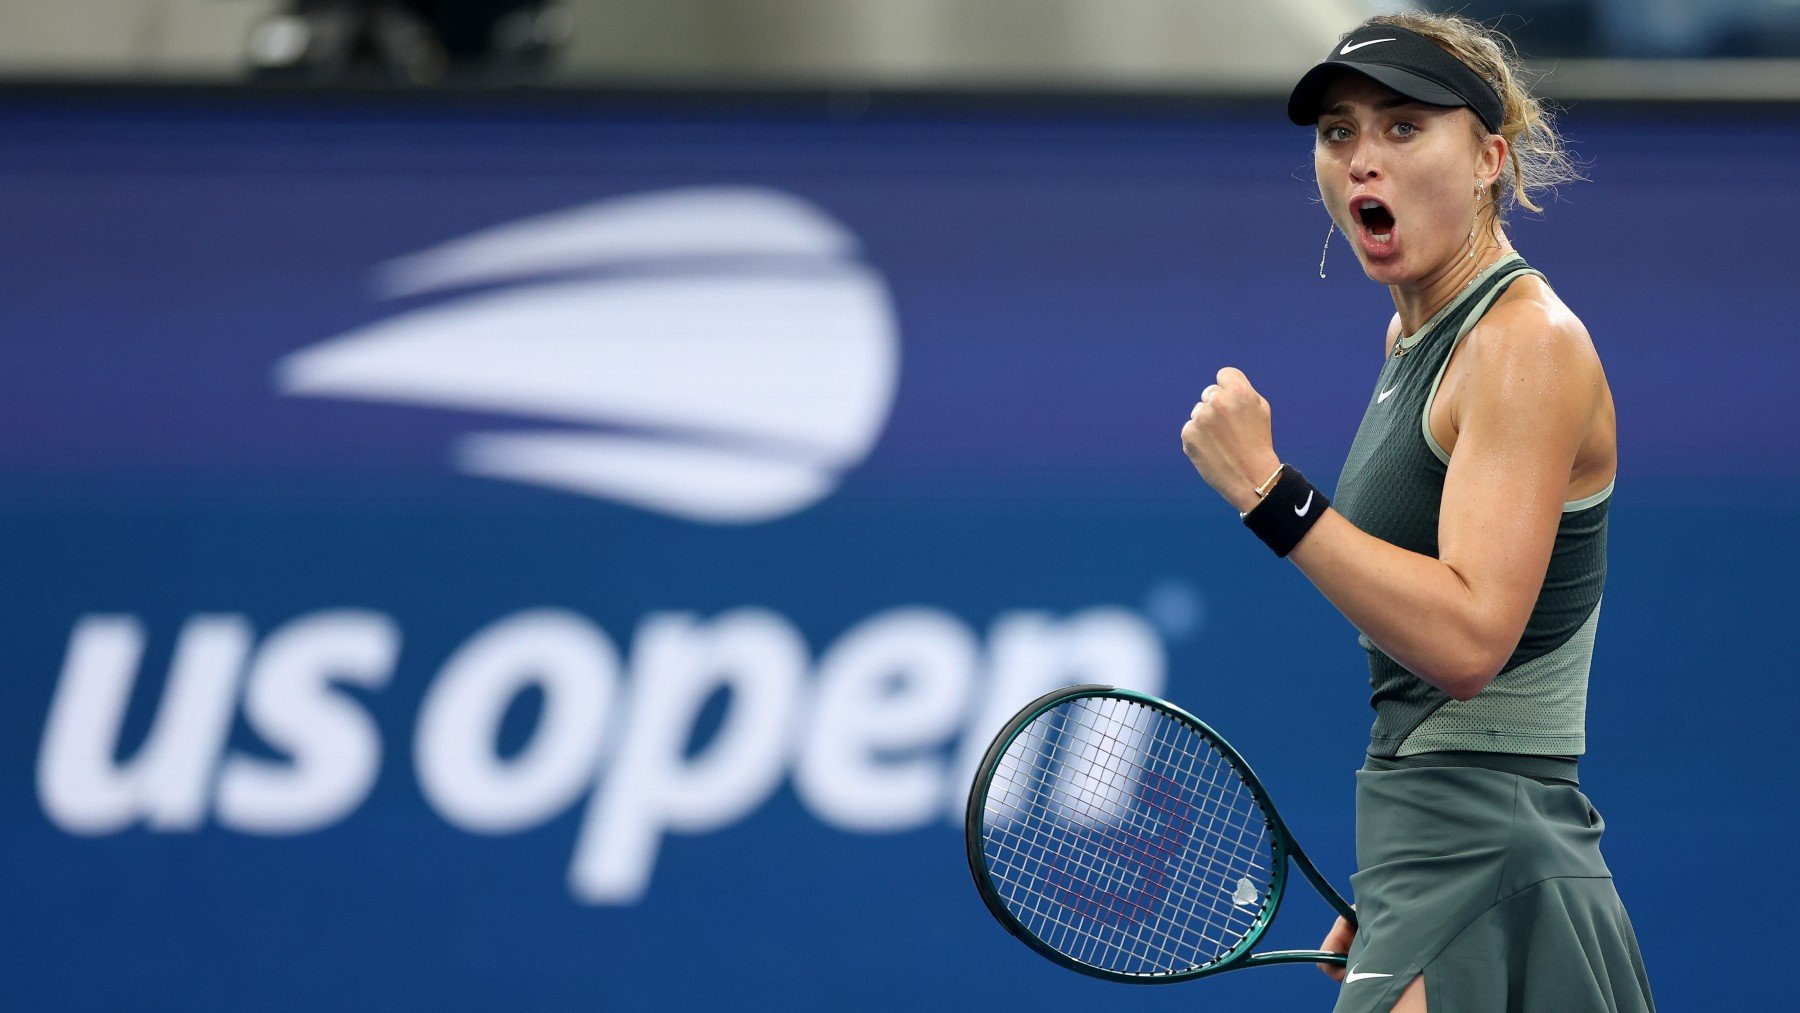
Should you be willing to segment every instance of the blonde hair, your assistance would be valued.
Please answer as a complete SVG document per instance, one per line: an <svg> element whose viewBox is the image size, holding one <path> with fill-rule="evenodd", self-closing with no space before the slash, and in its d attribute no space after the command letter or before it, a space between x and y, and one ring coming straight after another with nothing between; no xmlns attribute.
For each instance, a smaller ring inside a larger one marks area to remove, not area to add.
<svg viewBox="0 0 1800 1013"><path fill-rule="evenodd" d="M1536 213L1543 210L1535 199L1565 183L1584 179L1556 129L1553 111L1534 97L1523 80L1523 69L1512 41L1495 29L1462 16L1416 12L1401 12L1374 16L1344 35L1342 41L1359 29L1372 26L1390 26L1410 30L1437 43L1488 82L1503 102L1503 121L1496 130L1507 142L1508 157L1497 183L1496 210L1503 221L1508 205L1518 205ZM1488 131L1476 116L1477 134L1485 138Z"/></svg>

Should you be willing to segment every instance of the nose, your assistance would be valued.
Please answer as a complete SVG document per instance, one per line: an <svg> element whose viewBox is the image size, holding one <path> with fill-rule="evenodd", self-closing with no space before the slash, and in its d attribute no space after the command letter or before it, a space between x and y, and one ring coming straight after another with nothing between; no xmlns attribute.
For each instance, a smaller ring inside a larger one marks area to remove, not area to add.
<svg viewBox="0 0 1800 1013"><path fill-rule="evenodd" d="M1380 178L1380 171L1376 163L1376 146L1367 137L1358 137L1348 164L1349 171L1353 180L1360 183Z"/></svg>

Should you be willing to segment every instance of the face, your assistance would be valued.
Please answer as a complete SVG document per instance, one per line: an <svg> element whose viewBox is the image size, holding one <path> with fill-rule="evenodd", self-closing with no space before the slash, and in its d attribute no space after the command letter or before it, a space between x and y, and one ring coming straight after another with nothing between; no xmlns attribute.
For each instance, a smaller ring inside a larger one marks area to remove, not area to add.
<svg viewBox="0 0 1800 1013"><path fill-rule="evenodd" d="M1413 101L1359 74L1344 74L1326 92L1317 124L1315 169L1322 197L1331 216L1352 242L1368 277L1382 284L1399 285L1429 281L1467 252L1468 234L1476 212L1475 185L1478 179L1488 188L1482 202L1490 201L1506 145L1496 134L1477 137L1479 122L1469 108L1432 106Z"/></svg>

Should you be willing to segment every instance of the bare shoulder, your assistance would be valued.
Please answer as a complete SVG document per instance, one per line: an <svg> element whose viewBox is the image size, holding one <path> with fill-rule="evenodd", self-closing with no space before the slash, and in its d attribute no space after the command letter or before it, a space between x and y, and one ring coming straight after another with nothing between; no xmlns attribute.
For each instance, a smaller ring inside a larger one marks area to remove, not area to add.
<svg viewBox="0 0 1800 1013"><path fill-rule="evenodd" d="M1467 336L1470 364L1485 382L1514 383L1532 378L1558 386L1571 381L1578 387L1604 383L1598 353L1584 324L1540 277L1528 276L1514 282Z"/></svg>
<svg viewBox="0 0 1800 1013"><path fill-rule="evenodd" d="M1397 312L1391 317L1386 334L1384 352L1384 356L1391 356L1402 331L1401 315Z"/></svg>
<svg viewBox="0 0 1800 1013"><path fill-rule="evenodd" d="M1443 430L1435 417L1432 424L1441 443L1448 437L1462 447L1464 436L1477 431L1500 437L1502 444L1516 448L1520 439L1547 448L1544 460L1561 462L1565 451L1570 454L1568 479L1560 499L1564 503L1584 498L1604 488L1616 472L1615 419L1611 395L1597 351L1584 324L1540 278L1526 276L1510 286L1469 333L1452 364L1462 359Z"/></svg>

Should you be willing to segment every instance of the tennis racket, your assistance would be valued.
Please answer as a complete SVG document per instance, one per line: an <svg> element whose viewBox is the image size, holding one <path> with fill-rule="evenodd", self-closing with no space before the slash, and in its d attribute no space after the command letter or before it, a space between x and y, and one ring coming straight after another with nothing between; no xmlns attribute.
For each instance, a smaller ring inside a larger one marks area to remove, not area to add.
<svg viewBox="0 0 1800 1013"><path fill-rule="evenodd" d="M1299 849L1249 766L1221 736L1184 710L1145 694L1104 686L1071 686L1036 699L1010 720L987 750L970 791L965 824L966 856L978 890L994 918L1040 954L1072 970L1114 981L1156 983L1186 980L1244 967L1299 962L1345 963L1345 955L1318 951L1250 952L1272 922L1285 890L1290 859L1337 912L1355 925L1355 913Z"/></svg>

